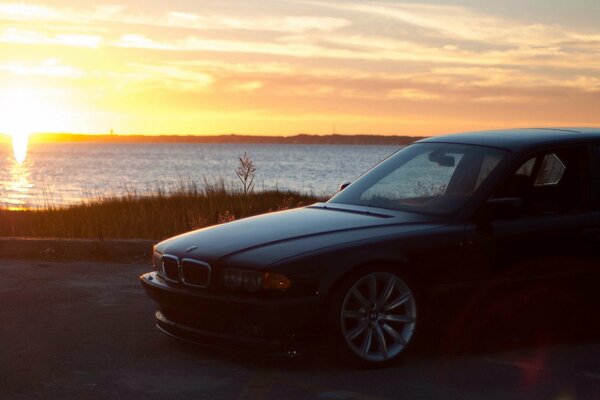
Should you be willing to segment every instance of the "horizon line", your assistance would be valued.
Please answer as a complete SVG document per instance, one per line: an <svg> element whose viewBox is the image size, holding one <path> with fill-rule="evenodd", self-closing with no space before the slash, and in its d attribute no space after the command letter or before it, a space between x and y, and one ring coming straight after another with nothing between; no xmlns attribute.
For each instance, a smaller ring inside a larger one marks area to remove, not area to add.
<svg viewBox="0 0 600 400"><path fill-rule="evenodd" d="M367 145L371 144L378 145L404 145L421 139L426 136L388 135L372 134L310 134L302 133L291 135L247 135L234 133L214 135L194 135L172 134L151 135L139 134L88 134L66 133L38 133L29 135L28 140L29 144L48 143L66 143L70 142L89 143L223 143L278 144L348 144ZM0 134L0 143L7 144L11 142L11 135Z"/></svg>
<svg viewBox="0 0 600 400"><path fill-rule="evenodd" d="M147 137L209 137L228 136L257 137L281 137L286 138L298 136L315 136L319 137L330 136L364 136L387 137L426 137L439 135L440 134L426 135L415 135L395 133L342 133L338 132L326 133L309 133L301 132L289 134L240 133L231 132L227 133L212 133L208 134L200 133L162 133L158 134L152 133L90 133L68 132L34 132L28 134L28 137L41 136L58 136L62 135L67 136L83 136L102 137L100 136L117 137L142 136ZM0 136L14 136L10 133L0 132Z"/></svg>

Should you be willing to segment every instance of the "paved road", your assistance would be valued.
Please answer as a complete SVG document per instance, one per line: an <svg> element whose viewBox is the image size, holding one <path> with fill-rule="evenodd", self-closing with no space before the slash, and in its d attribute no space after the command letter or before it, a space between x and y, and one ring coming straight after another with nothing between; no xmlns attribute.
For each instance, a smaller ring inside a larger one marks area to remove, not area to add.
<svg viewBox="0 0 600 400"><path fill-rule="evenodd" d="M136 278L148 267L139 265L13 261L0 259L0 399L305 399L494 399L600 399L600 340L491 353L469 353L450 357L437 354L415 354L397 366L379 370L356 370L339 367L318 359L285 360L237 355L179 343L158 332L153 325L154 306L144 293Z"/></svg>

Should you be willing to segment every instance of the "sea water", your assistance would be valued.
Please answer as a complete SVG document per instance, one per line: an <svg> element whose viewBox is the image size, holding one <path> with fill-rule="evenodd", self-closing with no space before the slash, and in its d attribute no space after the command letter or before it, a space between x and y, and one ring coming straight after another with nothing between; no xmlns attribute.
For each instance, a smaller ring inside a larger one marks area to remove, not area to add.
<svg viewBox="0 0 600 400"><path fill-rule="evenodd" d="M105 196L117 196L134 193L142 195L153 192L157 189L172 190L178 186L194 183L201 189L206 182L213 183L222 181L230 188L242 188L234 171L239 163L238 158L245 153L249 154L256 168L255 179L255 190L290 190L327 197L335 193L342 182L354 180L378 162L398 150L399 146L344 145L253 144L153 143L100 144L94 143L49 143L30 145L26 160L21 164L16 163L9 145L0 145L0 207L19 208L33 208L47 205L60 206Z"/></svg>

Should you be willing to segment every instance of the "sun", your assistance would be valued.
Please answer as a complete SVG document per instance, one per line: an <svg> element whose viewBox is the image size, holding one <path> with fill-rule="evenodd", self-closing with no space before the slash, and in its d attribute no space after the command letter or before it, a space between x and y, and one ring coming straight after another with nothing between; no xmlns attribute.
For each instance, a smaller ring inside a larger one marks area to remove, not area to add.
<svg viewBox="0 0 600 400"><path fill-rule="evenodd" d="M25 160L27 155L28 143L28 133L24 132L16 132L12 134L12 140L13 152L14 158L17 163L22 164Z"/></svg>
<svg viewBox="0 0 600 400"><path fill-rule="evenodd" d="M42 89L37 89L25 86L18 87L4 88L0 87L0 131L12 136L13 153L15 161L19 163L23 163L27 156L29 135L35 132L46 131L56 128L56 122L60 120L65 121L64 114L56 100L52 98Z"/></svg>
<svg viewBox="0 0 600 400"><path fill-rule="evenodd" d="M29 129L32 120L36 117L31 113L33 112L30 93L25 90L20 90L12 89L10 90L2 90L0 97L1 110L2 114L0 120L0 130L9 134L12 136L13 153L15 159L18 163L22 163L26 159Z"/></svg>

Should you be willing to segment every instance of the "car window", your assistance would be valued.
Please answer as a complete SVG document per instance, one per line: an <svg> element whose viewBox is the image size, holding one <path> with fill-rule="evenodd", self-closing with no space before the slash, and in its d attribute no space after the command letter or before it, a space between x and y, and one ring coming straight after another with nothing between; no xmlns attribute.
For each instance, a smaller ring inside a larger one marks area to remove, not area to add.
<svg viewBox="0 0 600 400"><path fill-rule="evenodd" d="M410 198L416 198L436 196L441 196L446 192L448 185L463 155L459 153L453 153L447 152L444 156L449 157L453 160L449 165L439 164L431 160L428 153L424 153L412 159L405 164L403 168L397 169L384 178L376 185L365 191L361 196L361 201L370 201L376 198L386 198L390 200L400 200Z"/></svg>
<svg viewBox="0 0 600 400"><path fill-rule="evenodd" d="M532 157L522 164L520 168L517 170L516 174L518 175L522 175L530 177L532 176L533 170L537 157Z"/></svg>
<svg viewBox="0 0 600 400"><path fill-rule="evenodd" d="M478 188L480 185L489 175L496 167L499 164L503 157L503 155L495 153L491 153L485 155L482 161L478 176L476 181L475 188Z"/></svg>
<svg viewBox="0 0 600 400"><path fill-rule="evenodd" d="M383 208L406 211L415 211L440 215L450 213L460 209L506 157L506 151L481 146L439 143L417 143L407 147L381 163L331 199L329 203L339 203Z"/></svg>
<svg viewBox="0 0 600 400"><path fill-rule="evenodd" d="M560 181L564 174L566 167L562 160L554 153L546 154L542 160L539 170L534 183L534 186L538 186L557 185Z"/></svg>
<svg viewBox="0 0 600 400"><path fill-rule="evenodd" d="M569 213L581 210L584 206L585 200L584 195L585 191L582 165L584 158L583 148L566 148L537 154L527 159L493 196L497 198L507 197L523 199L523 216Z"/></svg>

